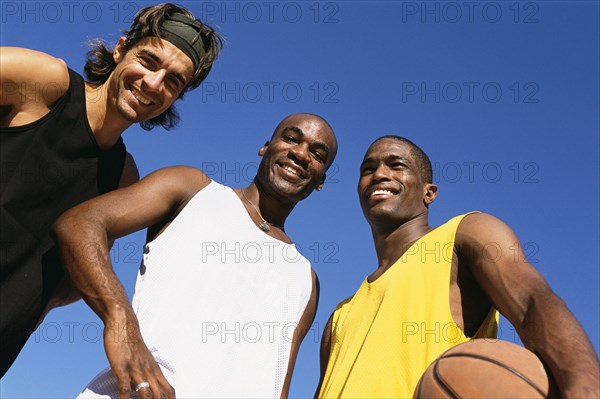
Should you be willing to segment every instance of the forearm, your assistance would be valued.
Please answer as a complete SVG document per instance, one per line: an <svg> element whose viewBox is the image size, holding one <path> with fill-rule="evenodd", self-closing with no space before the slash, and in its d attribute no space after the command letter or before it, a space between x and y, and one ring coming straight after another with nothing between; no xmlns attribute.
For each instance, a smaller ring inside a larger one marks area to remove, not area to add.
<svg viewBox="0 0 600 399"><path fill-rule="evenodd" d="M80 212L68 212L56 222L53 228L53 234L59 248L64 267L74 286L84 300L102 320L106 327L114 327L121 323L132 322L133 311L127 296L112 268L110 259L107 233L101 222L89 218L80 216Z"/></svg>
<svg viewBox="0 0 600 399"><path fill-rule="evenodd" d="M536 296L528 305L525 317L517 330L525 346L541 357L551 371L563 398L600 398L600 367L594 348L580 325L561 299L551 292Z"/></svg>

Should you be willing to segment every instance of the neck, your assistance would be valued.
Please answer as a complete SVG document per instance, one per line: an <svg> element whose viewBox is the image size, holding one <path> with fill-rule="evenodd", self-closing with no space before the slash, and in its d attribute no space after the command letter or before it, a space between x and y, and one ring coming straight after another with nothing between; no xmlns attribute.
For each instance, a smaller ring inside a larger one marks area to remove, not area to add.
<svg viewBox="0 0 600 399"><path fill-rule="evenodd" d="M378 259L378 269L387 269L399 259L409 248L412 244L433 229L428 223L428 215L426 211L425 213L402 223L394 229L381 231L372 226L372 232Z"/></svg>
<svg viewBox="0 0 600 399"><path fill-rule="evenodd" d="M293 209L295 205L285 204L268 194L255 179L249 186L243 189L244 193L247 198L258 210L263 218L269 223L278 227L283 228L287 218Z"/></svg>
<svg viewBox="0 0 600 399"><path fill-rule="evenodd" d="M97 143L100 148L105 149L111 148L117 141L124 130L131 126L130 122L121 117L116 109L110 109L106 83L99 86L94 86L88 83L85 84L86 107L86 111L89 124Z"/></svg>

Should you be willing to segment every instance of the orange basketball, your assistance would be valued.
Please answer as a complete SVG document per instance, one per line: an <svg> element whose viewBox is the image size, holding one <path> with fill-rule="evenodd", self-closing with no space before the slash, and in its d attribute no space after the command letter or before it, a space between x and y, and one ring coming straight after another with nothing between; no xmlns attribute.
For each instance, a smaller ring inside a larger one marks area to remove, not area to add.
<svg viewBox="0 0 600 399"><path fill-rule="evenodd" d="M537 356L523 347L501 340L477 339L456 346L446 351L429 366L421 378L414 393L414 398L527 398L555 398L559 397L556 390L543 365Z"/></svg>

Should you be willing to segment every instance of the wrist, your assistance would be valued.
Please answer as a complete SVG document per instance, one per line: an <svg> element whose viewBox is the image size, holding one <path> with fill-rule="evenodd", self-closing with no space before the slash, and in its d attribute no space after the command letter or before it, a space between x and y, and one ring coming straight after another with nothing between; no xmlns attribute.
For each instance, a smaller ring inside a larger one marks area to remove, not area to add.
<svg viewBox="0 0 600 399"><path fill-rule="evenodd" d="M105 329L104 330L105 339L111 339L115 343L132 343L143 342L137 318L133 312L125 311L119 311L115 312L112 312L111 315L104 320Z"/></svg>
<svg viewBox="0 0 600 399"><path fill-rule="evenodd" d="M137 327L138 325L137 318L131 306L124 306L117 304L115 304L108 307L101 318L103 322L106 329L124 328L126 326Z"/></svg>

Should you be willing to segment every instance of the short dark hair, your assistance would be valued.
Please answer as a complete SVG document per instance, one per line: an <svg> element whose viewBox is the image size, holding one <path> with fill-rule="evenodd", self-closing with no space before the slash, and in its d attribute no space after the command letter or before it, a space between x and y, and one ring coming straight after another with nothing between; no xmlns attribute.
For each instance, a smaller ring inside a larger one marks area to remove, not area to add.
<svg viewBox="0 0 600 399"><path fill-rule="evenodd" d="M137 13L133 22L128 31L124 32L127 38L124 44L125 52L127 51L143 38L153 36L162 37L160 28L163 22L175 13L183 14L194 20L196 19L192 13L186 9L171 3L165 3L144 8ZM85 75L88 82L97 85L105 83L117 65L113 58L113 49L109 49L102 40L97 39L91 41L84 68ZM185 92L195 89L206 79L223 45L223 39L213 28L200 22L201 28L198 34L202 40L205 52L192 78L178 98L183 98ZM150 130L159 124L168 131L177 125L179 121L179 116L174 106L172 106L156 117L139 123L144 130ZM133 27L141 27L141 34L136 34L134 38L130 38Z"/></svg>
<svg viewBox="0 0 600 399"><path fill-rule="evenodd" d="M422 180L426 183L433 183L433 178L432 165L430 159L424 151L418 146L407 138L395 135L384 135L372 142L369 148L379 141L385 139L393 139L401 142L409 146L411 154L415 159L417 161Z"/></svg>

